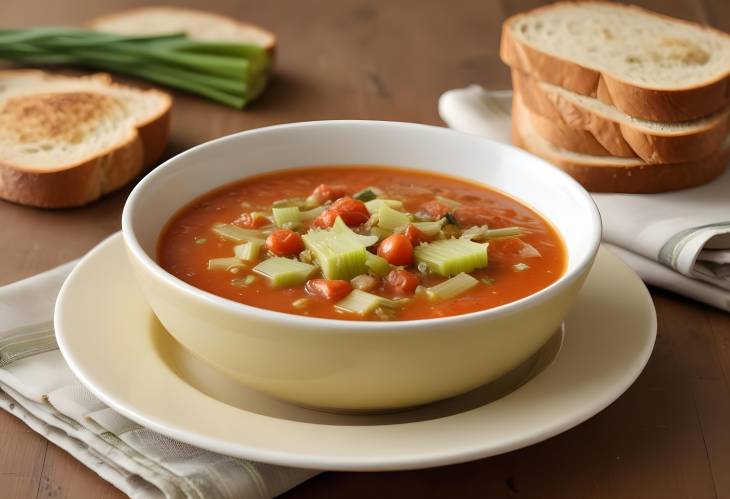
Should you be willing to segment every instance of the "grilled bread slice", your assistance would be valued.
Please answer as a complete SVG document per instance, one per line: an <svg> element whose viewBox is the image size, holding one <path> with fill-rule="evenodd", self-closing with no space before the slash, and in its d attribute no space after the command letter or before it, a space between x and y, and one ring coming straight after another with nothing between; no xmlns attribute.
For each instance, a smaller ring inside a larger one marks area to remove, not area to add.
<svg viewBox="0 0 730 499"><path fill-rule="evenodd" d="M512 131L513 143L562 169L572 176L588 190L594 192L655 193L693 187L707 182L722 174L730 157L730 139L726 139L722 145L703 159L693 161L663 164L649 164L638 158L625 158L584 154L568 151L551 144L537 132L532 123L534 116L523 103L520 94L516 93L513 98Z"/></svg>
<svg viewBox="0 0 730 499"><path fill-rule="evenodd" d="M112 83L107 74L84 77L55 76L36 70L0 70L0 197L18 203L42 207L68 207L86 204L124 185L138 175L146 165L154 164L163 151L168 138L171 101L169 95L156 90L142 90Z"/></svg>
<svg viewBox="0 0 730 499"><path fill-rule="evenodd" d="M595 97L634 117L661 122L677 122L695 119L717 112L730 104L730 36L714 29L656 14L634 6L626 6L605 2L586 1L582 2L560 2L518 14L507 19L503 25L500 51L502 60L511 67L522 71L537 79L579 94Z"/></svg>
<svg viewBox="0 0 730 499"><path fill-rule="evenodd" d="M554 85L539 81L517 70L512 70L512 81L515 92L519 93L525 106L533 113L532 124L541 136L557 147L574 152L601 156L638 157L647 163L675 163L702 159L720 147L730 132L730 107L706 117L682 123L667 123L650 121L632 117L592 97L583 96Z"/></svg>

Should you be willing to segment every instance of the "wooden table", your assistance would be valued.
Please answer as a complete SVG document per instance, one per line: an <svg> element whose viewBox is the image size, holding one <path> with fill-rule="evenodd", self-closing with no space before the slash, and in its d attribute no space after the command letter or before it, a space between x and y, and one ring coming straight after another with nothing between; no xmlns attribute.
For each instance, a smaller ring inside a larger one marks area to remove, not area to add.
<svg viewBox="0 0 730 499"><path fill-rule="evenodd" d="M496 457L451 467L396 473L324 473L284 495L288 498L341 497L508 497L605 498L624 497L691 498L730 497L730 316L666 292L652 289L659 320L658 342L648 366L636 383L614 404L581 426L537 445ZM441 91L474 83L502 89L509 86L508 71L497 58L500 23L507 15L545 2L528 0L420 1L313 0L288 2L209 0L203 4L211 10L259 23L279 34L280 46L276 81L259 101L242 113L186 95L176 95L170 156L199 143L233 132L278 123L321 119L360 118L440 124L435 105ZM32 275L79 256L120 227L120 213L129 188L85 208L45 212L0 202L0 285ZM54 497L89 498L118 497L122 494L61 450L6 413L0 412L0 498ZM133 0L47 2L42 0L1 0L0 24L17 26L80 23L93 16L145 2ZM730 2L726 0L642 0L636 2L659 12L712 24L730 32Z"/></svg>

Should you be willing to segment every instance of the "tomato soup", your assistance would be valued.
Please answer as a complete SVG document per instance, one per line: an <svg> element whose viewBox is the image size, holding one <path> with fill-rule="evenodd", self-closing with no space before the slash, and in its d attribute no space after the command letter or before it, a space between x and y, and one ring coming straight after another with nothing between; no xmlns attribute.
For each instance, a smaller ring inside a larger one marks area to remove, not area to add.
<svg viewBox="0 0 730 499"><path fill-rule="evenodd" d="M315 167L283 171L247 178L204 195L173 215L159 238L158 261L165 270L193 286L222 297L259 308L312 317L351 320L407 320L437 318L474 312L509 303L537 292L556 281L565 271L566 252L560 236L549 222L519 201L487 186L444 175L388 167L344 165L340 167Z"/></svg>

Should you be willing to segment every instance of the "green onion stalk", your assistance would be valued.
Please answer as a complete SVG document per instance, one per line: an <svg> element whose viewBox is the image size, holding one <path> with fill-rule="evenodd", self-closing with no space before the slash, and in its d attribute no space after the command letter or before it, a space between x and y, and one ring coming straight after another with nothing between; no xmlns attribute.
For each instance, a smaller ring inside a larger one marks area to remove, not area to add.
<svg viewBox="0 0 730 499"><path fill-rule="evenodd" d="M270 55L264 48L253 44L221 42L204 42L191 40L183 32L150 36L129 36L61 27L23 29L0 29L0 59L28 65L77 66L98 69L131 76L197 94L235 108L242 108L261 93L266 85L272 62Z"/></svg>

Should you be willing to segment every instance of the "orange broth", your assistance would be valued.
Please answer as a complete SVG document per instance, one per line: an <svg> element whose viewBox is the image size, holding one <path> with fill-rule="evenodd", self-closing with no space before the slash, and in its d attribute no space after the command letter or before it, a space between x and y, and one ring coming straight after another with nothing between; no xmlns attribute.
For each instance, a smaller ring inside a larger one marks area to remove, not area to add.
<svg viewBox="0 0 730 499"><path fill-rule="evenodd" d="M198 288L231 300L256 307L293 314L332 319L360 320L364 317L337 310L330 301L310 297L302 285L289 288L272 288L266 279L259 276L254 282L244 287L233 286L231 281L253 273L248 269L234 275L227 271L211 271L207 269L208 259L231 256L236 243L219 238L210 228L217 223L230 223L245 211L270 211L273 202L285 198L307 197L319 184L334 184L346 187L351 194L372 185L386 191L388 198L402 201L409 212L414 212L438 195L460 202L465 206L488 208L488 228L518 226L526 230L519 238L538 250L541 257L525 259L515 254L511 238L495 239L490 242L488 267L470 273L480 280L480 284L457 297L442 301L429 300L426 296L414 296L398 313L394 320L428 319L469 313L509 303L537 292L554 282L563 274L566 263L566 252L560 237L552 225L534 211L510 196L483 185L452 177L425 172L377 166L347 166L339 167L319 167L281 171L247 178L208 193L192 202L174 215L161 233L158 246L158 260L161 266L173 275ZM433 275L421 275L421 285L428 287L443 281L444 277ZM301 298L308 298L309 303L305 310L296 309L292 303ZM391 298L395 298L382 287L372 293ZM529 267L516 271L515 264L526 263ZM364 320L378 320L375 316Z"/></svg>

